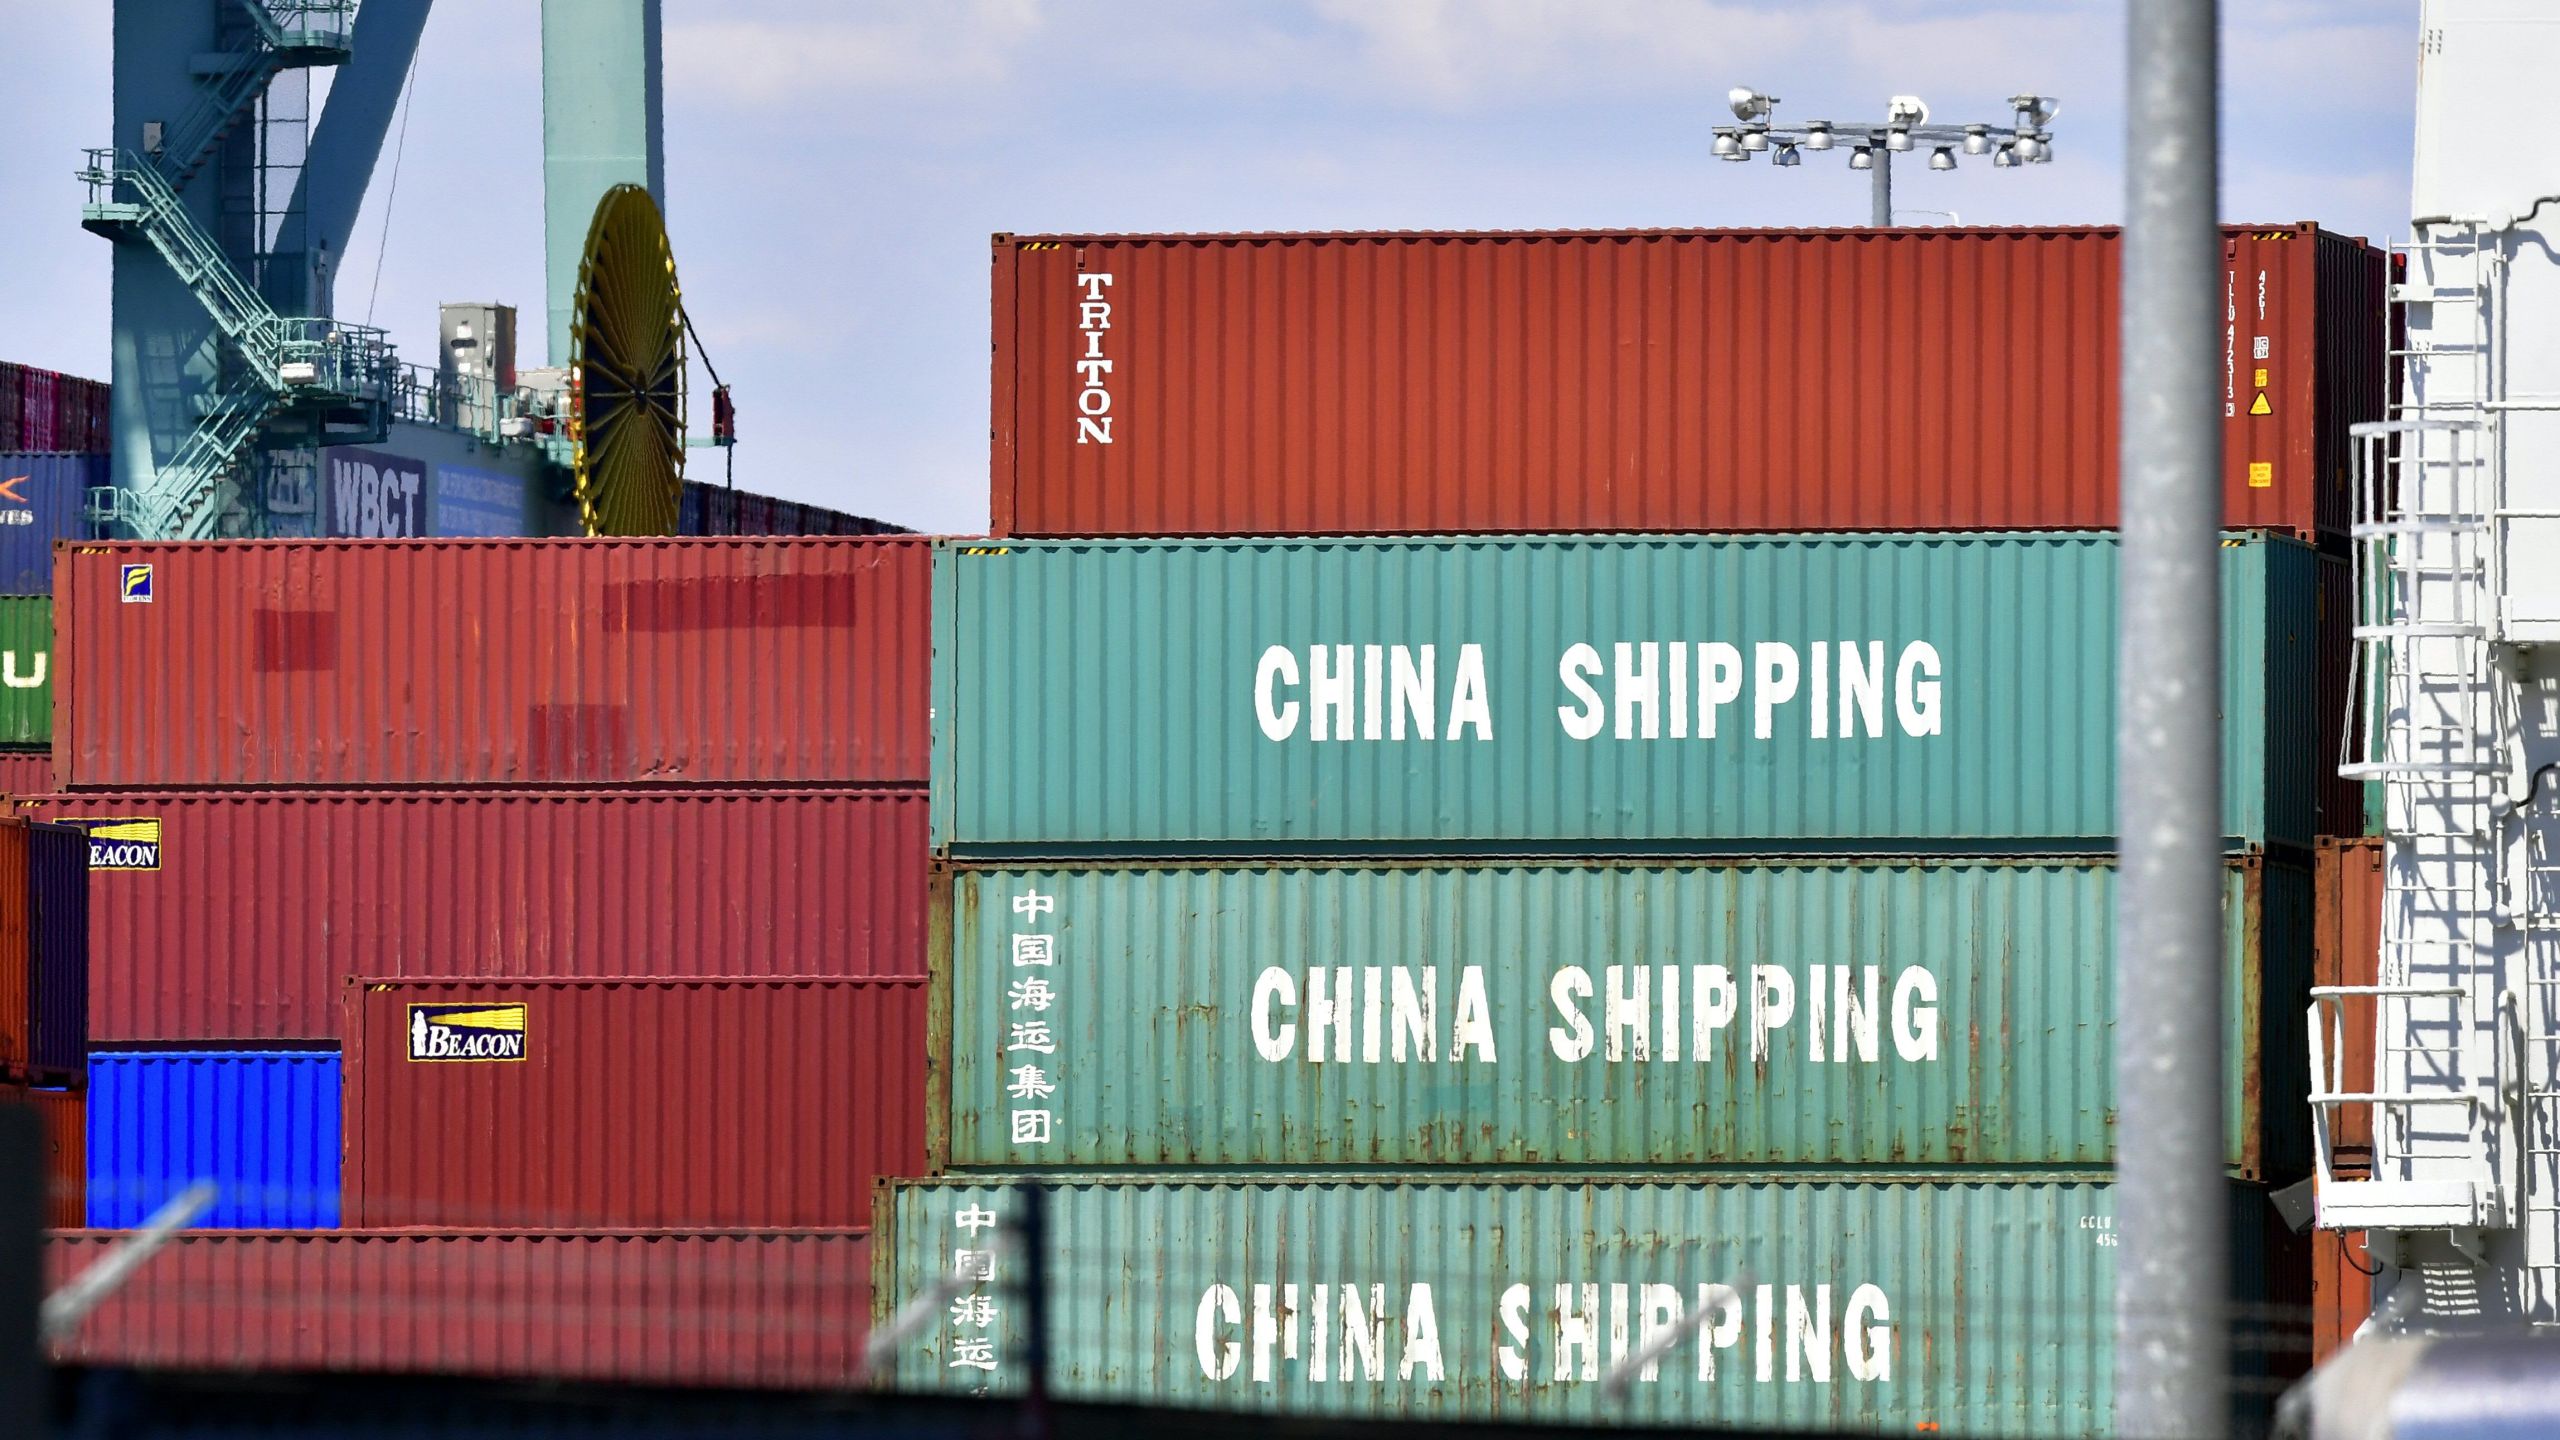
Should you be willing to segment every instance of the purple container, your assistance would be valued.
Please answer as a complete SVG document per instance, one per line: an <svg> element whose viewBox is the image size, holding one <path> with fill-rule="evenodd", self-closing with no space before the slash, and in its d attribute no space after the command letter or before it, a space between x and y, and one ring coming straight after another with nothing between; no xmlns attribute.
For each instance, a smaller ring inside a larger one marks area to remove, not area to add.
<svg viewBox="0 0 2560 1440"><path fill-rule="evenodd" d="M31 1064L39 1076L77 1082L85 1077L88 1039L89 903L89 848L86 830L70 825L39 823L30 826L28 864L31 998Z"/></svg>

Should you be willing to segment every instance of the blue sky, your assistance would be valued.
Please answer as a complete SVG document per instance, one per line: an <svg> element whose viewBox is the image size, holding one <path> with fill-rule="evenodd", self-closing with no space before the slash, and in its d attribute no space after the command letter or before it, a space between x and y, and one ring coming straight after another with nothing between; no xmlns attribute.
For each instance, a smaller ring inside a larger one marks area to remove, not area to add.
<svg viewBox="0 0 2560 1440"><path fill-rule="evenodd" d="M1867 190L1837 157L1788 171L1713 162L1704 145L1734 84L1775 91L1788 118L1873 116L1890 93L1921 94L1941 119L1998 118L2003 97L2025 89L2061 96L2056 163L2027 171L1898 175L1897 201L1982 223L2103 223L2121 218L2123 4L1631 0L666 0L668 220L690 311L741 407L740 485L945 530L980 529L986 518L987 236L996 231L1811 225L1863 223ZM525 313L529 365L538 362L543 300L537 7L530 0L438 0L421 48L395 195L387 150L340 282L341 309L360 314L378 252L381 274L373 318L423 360L441 299L505 299ZM2239 220L2311 220L2382 239L2405 217L2417 0L2226 0L2224 214ZM0 93L11 97L10 143L0 149L0 357L103 376L107 349L107 243L78 229L78 152L109 133L108 0L0 0Z"/></svg>

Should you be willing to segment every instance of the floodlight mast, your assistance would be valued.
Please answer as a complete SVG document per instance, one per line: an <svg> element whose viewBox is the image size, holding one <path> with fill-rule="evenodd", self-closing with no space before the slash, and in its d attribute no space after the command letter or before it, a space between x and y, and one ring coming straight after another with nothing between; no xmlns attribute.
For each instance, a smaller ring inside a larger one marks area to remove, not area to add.
<svg viewBox="0 0 2560 1440"><path fill-rule="evenodd" d="M1892 96L1883 122L1847 123L1818 120L1782 127L1773 118L1780 97L1738 86L1728 93L1728 103L1740 124L1714 127L1711 153L1722 160L1741 164L1757 153L1768 152L1775 166L1799 167L1802 151L1825 152L1843 144L1850 148L1849 168L1870 173L1872 226L1884 227L1893 224L1892 191L1893 155L1927 150L1932 171L1957 169L1958 156L1990 154L1995 169L2050 162L2052 155L2050 124L2061 103L2053 97L2025 93L2010 97L2011 119L2005 126L1988 123L1932 124L1928 105L1916 96Z"/></svg>

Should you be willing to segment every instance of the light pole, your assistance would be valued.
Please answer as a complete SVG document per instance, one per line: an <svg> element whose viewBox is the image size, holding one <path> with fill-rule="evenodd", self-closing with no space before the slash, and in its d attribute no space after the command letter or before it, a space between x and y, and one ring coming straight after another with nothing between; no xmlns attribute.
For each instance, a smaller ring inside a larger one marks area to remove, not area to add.
<svg viewBox="0 0 2560 1440"><path fill-rule="evenodd" d="M1989 155L1995 169L2046 163L2053 157L2049 123L2060 106L2054 97L2024 94L2011 97L2012 119L2007 123L1931 124L1928 106L1916 96L1892 96L1882 123L1839 123L1821 119L1781 128L1773 119L1778 97L1744 87L1729 91L1729 103L1740 124L1715 127L1711 153L1728 162L1745 163L1755 154L1768 153L1772 164L1782 168L1800 167L1804 151L1820 153L1847 146L1850 168L1871 174L1871 225L1892 225L1892 174L1894 155L1928 152L1930 170L1955 170L1958 154Z"/></svg>

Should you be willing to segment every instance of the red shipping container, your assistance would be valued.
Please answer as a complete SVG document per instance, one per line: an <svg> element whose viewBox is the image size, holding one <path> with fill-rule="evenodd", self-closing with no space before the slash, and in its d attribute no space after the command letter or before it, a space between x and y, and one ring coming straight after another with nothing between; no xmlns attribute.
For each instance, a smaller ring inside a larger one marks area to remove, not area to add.
<svg viewBox="0 0 2560 1440"><path fill-rule="evenodd" d="M86 1141L86 1094L74 1089L32 1089L12 1086L0 1092L0 1103L20 1104L36 1110L43 1128L46 1186L43 1224L49 1229L77 1229L85 1223Z"/></svg>
<svg viewBox="0 0 2560 1440"><path fill-rule="evenodd" d="M209 1370L445 1373L504 1378L797 1389L844 1385L858 1374L869 1314L870 1238L860 1232L510 1233L325 1231L181 1233L52 1350L61 1363ZM47 1284L59 1287L122 1236L109 1231L52 1236L46 1244Z"/></svg>
<svg viewBox="0 0 2560 1440"><path fill-rule="evenodd" d="M992 507L995 534L1021 536L1468 532L2102 528L2117 524L2119 234L2111 228L994 237ZM2336 534L2349 523L2350 423L2382 418L2384 252L2307 224L2228 230L2224 353L2195 357L2225 376L2226 525Z"/></svg>
<svg viewBox="0 0 2560 1440"><path fill-rule="evenodd" d="M2384 843L2378 836L2322 840L2315 855L2314 985L2369 986L2379 984L2380 932L2384 885ZM2365 1254L2363 1233L2325 1231L2316 1233L2314 1345L2321 1360L2346 1343L2371 1312L2371 1261ZM2374 1086L2376 1016L2370 999L2345 1000L2343 1014L2333 1032L2341 1077L2350 1091ZM2370 1110L2358 1105L2332 1110L2333 1167L2346 1179L2369 1176L2373 1141Z"/></svg>
<svg viewBox="0 0 2560 1440"><path fill-rule="evenodd" d="M732 785L922 783L928 759L931 544L917 537L740 539L344 540L80 545L64 553L56 578L55 737L57 769L65 788L685 783Z"/></svg>
<svg viewBox="0 0 2560 1440"><path fill-rule="evenodd" d="M54 789L51 751L0 750L0 797L20 798L48 793Z"/></svg>
<svg viewBox="0 0 2560 1440"><path fill-rule="evenodd" d="M350 975L925 975L927 808L923 790L741 792L691 789L617 792L110 793L42 798L31 809L42 819L83 819L92 825L90 1035L107 1043L329 1041L339 1035L342 982Z"/></svg>
<svg viewBox="0 0 2560 1440"><path fill-rule="evenodd" d="M868 1224L876 1179L923 1173L926 1065L926 983L921 980L350 981L346 1014L343 1220L351 1226L795 1228Z"/></svg>

